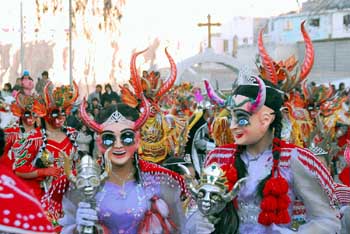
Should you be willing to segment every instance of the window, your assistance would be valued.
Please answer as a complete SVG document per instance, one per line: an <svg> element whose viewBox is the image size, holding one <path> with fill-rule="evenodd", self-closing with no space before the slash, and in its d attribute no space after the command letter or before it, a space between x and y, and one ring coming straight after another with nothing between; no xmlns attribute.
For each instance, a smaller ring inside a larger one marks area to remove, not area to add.
<svg viewBox="0 0 350 234"><path fill-rule="evenodd" d="M350 27L350 14L346 15L344 15L343 18L343 25L346 27Z"/></svg>
<svg viewBox="0 0 350 234"><path fill-rule="evenodd" d="M313 18L312 20L311 18L309 25L313 27L319 27L320 25L320 18Z"/></svg>
<svg viewBox="0 0 350 234"><path fill-rule="evenodd" d="M285 21L284 27L284 31L292 31L293 29L293 25L291 21L290 20L286 20L288 21Z"/></svg>
<svg viewBox="0 0 350 234"><path fill-rule="evenodd" d="M229 43L228 40L224 39L223 42L223 46L224 52L228 52Z"/></svg>
<svg viewBox="0 0 350 234"><path fill-rule="evenodd" d="M243 41L244 44L248 44L248 39L249 38L245 37L244 36Z"/></svg>

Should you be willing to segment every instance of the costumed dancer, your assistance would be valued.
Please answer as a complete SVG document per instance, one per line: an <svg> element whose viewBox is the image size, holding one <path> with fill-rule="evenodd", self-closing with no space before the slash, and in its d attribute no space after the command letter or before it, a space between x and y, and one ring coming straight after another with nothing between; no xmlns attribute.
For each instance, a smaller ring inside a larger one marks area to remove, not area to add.
<svg viewBox="0 0 350 234"><path fill-rule="evenodd" d="M39 103L36 96L32 95L24 95L21 93L16 94L15 102L11 104L10 109L13 115L19 118L18 123L12 127L4 129L6 139L6 143L4 151L4 155L1 159L1 163L6 165L12 169L15 158L13 157L16 156L12 153L11 149L17 141L16 151L18 148L26 138L31 137L37 138L39 129L38 130L36 124L38 117L41 117L46 113L41 110L43 106Z"/></svg>
<svg viewBox="0 0 350 234"><path fill-rule="evenodd" d="M47 219L39 201L34 196L27 185L22 182L16 175L14 175L11 169L0 163L0 209L1 213L0 224L0 233L21 233L44 234L42 233L50 234L54 234L53 228L51 224ZM2 156L5 145L4 133L2 129L0 129L0 154Z"/></svg>
<svg viewBox="0 0 350 234"><path fill-rule="evenodd" d="M68 185L68 181L64 173L63 165L65 156L74 157L77 146L75 142L76 134L75 129L68 127L64 125L66 118L78 96L78 87L74 81L72 89L70 85L57 87L51 92L49 92L49 86L53 86L51 82L44 87L44 106L40 109L46 112L41 122L40 134L41 144L32 144L29 139L22 143L20 150L16 153L14 166L16 174L27 181L31 180L37 187L41 188L41 201L49 219L55 225L57 225L57 219L62 216L61 201L64 193Z"/></svg>
<svg viewBox="0 0 350 234"><path fill-rule="evenodd" d="M185 183L180 175L157 165L140 159L137 150L141 143L140 127L148 120L149 106L147 100L143 97L142 105L143 111L140 117L137 110L123 103L117 104L117 110L101 125L92 120L86 112L86 101L82 103L80 110L81 117L84 123L98 134L97 142L103 155L104 166L111 168L110 177L96 197L96 209L85 203L78 203L79 197L74 189L69 192L64 202L65 217L59 221L63 228L62 233L73 233L76 229L80 230L84 226L93 226L97 222L105 227L105 233L145 234L150 233L181 233L184 216L180 200L181 194L186 192ZM110 166L105 166L110 163Z"/></svg>
<svg viewBox="0 0 350 234"><path fill-rule="evenodd" d="M283 101L280 93L272 83L256 78L259 83L259 87L255 84L240 85L234 92L232 99L232 120L231 127L236 145L230 145L215 149L208 156L206 165L216 162L222 164L234 166L238 170L239 179L247 175L247 181L238 194L238 213L240 217L240 233L294 233L291 221L292 206L296 197L302 199L306 208L306 215L310 218L308 222L300 227L298 233L307 233L311 231L317 233L335 233L340 231L340 223L337 216L338 212L336 208L337 202L333 180L326 168L311 152L280 140L281 126L281 109Z"/></svg>
<svg viewBox="0 0 350 234"><path fill-rule="evenodd" d="M181 132L181 129L177 130L177 126L170 126L160 108L158 103L161 97L169 91L175 82L177 72L176 65L174 61L165 48L165 52L170 64L170 74L168 79L163 83L162 79L153 72L152 72L146 77L139 77L136 66L136 57L145 52L146 50L133 54L131 59L130 66L131 77L129 81L134 90L134 94L129 88L124 86L120 86L122 97L122 101L130 106L135 108L140 105L141 95L143 94L147 98L151 105L150 115L147 121L141 129L141 138L140 157L145 160L159 164L166 159L169 154L176 154L175 149L177 145L177 140L179 136L176 136L176 132Z"/></svg>
<svg viewBox="0 0 350 234"><path fill-rule="evenodd" d="M339 211L337 207L338 199L335 193L335 184L329 172L317 158L309 150L281 141L282 119L281 108L283 103L282 92L276 87L277 79L272 60L264 53L263 61L270 81L260 79L259 77L247 78L250 82L238 86L234 91L230 101L232 120L230 127L234 136L235 145L229 145L217 148L208 154L206 165L216 162L220 165L227 165L237 168L238 178L247 177L246 183L241 189L237 196L238 202L238 214L240 218L240 224L239 233L317 233L322 234L339 233L340 229ZM297 196L305 204L307 222L299 227L293 226L291 218L294 202ZM307 56L300 70L302 74L309 72L310 62ZM264 49L260 41L258 49Z"/></svg>

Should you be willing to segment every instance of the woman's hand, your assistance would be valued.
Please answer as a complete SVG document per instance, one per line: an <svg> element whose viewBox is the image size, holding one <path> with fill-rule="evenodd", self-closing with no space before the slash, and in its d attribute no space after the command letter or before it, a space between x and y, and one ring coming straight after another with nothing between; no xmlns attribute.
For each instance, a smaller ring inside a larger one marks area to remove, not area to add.
<svg viewBox="0 0 350 234"><path fill-rule="evenodd" d="M95 224L98 220L97 211L94 209L90 207L92 206L88 203L84 202L80 202L78 205L78 208L76 214L76 223L79 231L83 226L94 226Z"/></svg>

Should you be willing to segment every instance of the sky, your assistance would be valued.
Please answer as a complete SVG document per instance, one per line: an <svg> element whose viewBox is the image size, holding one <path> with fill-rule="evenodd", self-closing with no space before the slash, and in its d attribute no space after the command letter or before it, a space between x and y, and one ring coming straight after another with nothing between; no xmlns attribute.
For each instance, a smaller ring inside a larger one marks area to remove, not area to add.
<svg viewBox="0 0 350 234"><path fill-rule="evenodd" d="M207 38L207 29L204 27L197 27L198 22L205 23L207 20L207 15L211 14L212 22L219 22L223 24L230 21L235 16L269 17L292 11L297 11L301 5L305 0L291 0L124 0L126 3L122 10L123 16L120 27L121 34L118 40L119 44L119 56L123 58L124 67L126 68L129 61L130 55L134 50L141 50L158 40L160 49L167 47L176 61L180 61L198 53L199 49L200 43ZM0 12L1 16L0 27L0 41L6 41L12 43L19 43L19 25L20 19L19 8L21 0L0 0L1 5ZM67 43L65 33L60 33L68 28L68 13L63 13L45 21L46 31L42 33L42 38L54 38L59 41L59 45L58 49L62 48ZM33 35L29 35L32 29L36 27L35 22L35 0L22 0L23 4L23 13L26 18L27 32L25 39L33 38ZM162 49L158 50L156 55L158 67L169 66ZM107 46L100 46L104 39L103 36L97 41L101 49L98 49L102 54ZM220 32L220 27L213 27L212 33L216 33ZM5 33L6 30L13 30L14 33ZM126 69L125 76L129 72ZM103 71L103 67L99 70Z"/></svg>

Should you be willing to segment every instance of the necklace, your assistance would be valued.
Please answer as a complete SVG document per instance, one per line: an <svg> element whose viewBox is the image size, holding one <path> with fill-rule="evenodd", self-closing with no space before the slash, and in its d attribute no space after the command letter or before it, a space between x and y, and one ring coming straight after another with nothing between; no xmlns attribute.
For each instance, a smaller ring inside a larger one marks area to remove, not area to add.
<svg viewBox="0 0 350 234"><path fill-rule="evenodd" d="M112 171L113 172L111 172L115 179L117 179L120 183L121 181L121 188L118 193L119 193L119 195L122 199L126 199L127 195L127 192L125 190L125 183L129 180L131 179L135 172L134 171L133 169L125 178L120 177L119 175Z"/></svg>

